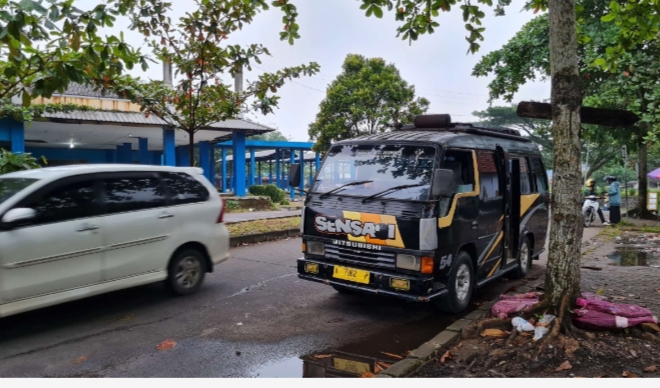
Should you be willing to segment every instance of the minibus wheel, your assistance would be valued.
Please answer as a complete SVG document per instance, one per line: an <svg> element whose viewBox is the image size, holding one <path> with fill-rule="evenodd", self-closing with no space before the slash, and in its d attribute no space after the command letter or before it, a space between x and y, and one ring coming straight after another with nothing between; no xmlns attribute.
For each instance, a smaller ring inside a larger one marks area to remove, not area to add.
<svg viewBox="0 0 660 388"><path fill-rule="evenodd" d="M440 309L446 312L457 313L466 309L471 299L474 287L474 273L472 259L470 255L464 251L460 251L452 265L447 286L449 293L440 299L437 304Z"/></svg>
<svg viewBox="0 0 660 388"><path fill-rule="evenodd" d="M531 245L528 237L524 237L523 241L519 250L518 261L518 265L515 271L515 278L520 279L526 277L531 267L532 260L531 253Z"/></svg>

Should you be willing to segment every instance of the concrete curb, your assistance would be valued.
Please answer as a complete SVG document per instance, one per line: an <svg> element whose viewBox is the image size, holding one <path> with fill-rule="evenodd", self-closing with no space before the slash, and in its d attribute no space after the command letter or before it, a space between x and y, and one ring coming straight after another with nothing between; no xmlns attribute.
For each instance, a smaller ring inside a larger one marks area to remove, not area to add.
<svg viewBox="0 0 660 388"><path fill-rule="evenodd" d="M232 247L236 247L241 246L245 244L256 244L269 241L274 241L289 238L294 238L300 236L300 232L299 228L277 231L247 235L230 237L229 246Z"/></svg>
<svg viewBox="0 0 660 388"><path fill-rule="evenodd" d="M225 221L226 225L230 224L234 224L250 222L266 220L271 220L297 217L301 216L294 211L289 211L294 214L274 217L262 218L250 220L232 221Z"/></svg>
<svg viewBox="0 0 660 388"><path fill-rule="evenodd" d="M442 351L446 351L462 337L464 328L476 321L488 316L492 307L497 301L493 300L483 304L469 314L455 322L437 335L414 350L404 359L394 364L389 368L381 372L375 376L385 378L390 377L408 377L420 370L425 365L435 358ZM533 291L540 285L543 284L543 279L538 279L525 285L516 287L516 290L508 292L507 294L525 293Z"/></svg>

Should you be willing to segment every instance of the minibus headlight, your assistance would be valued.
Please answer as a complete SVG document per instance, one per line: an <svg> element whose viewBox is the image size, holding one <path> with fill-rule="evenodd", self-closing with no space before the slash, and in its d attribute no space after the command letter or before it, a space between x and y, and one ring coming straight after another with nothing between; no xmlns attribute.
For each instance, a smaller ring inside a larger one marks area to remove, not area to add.
<svg viewBox="0 0 660 388"><path fill-rule="evenodd" d="M416 271L420 271L420 265L421 261L419 257L407 254L398 254L396 260L396 267L398 268Z"/></svg>
<svg viewBox="0 0 660 388"><path fill-rule="evenodd" d="M311 241L307 241L306 248L306 253L317 256L324 256L325 254L324 243L320 242Z"/></svg>

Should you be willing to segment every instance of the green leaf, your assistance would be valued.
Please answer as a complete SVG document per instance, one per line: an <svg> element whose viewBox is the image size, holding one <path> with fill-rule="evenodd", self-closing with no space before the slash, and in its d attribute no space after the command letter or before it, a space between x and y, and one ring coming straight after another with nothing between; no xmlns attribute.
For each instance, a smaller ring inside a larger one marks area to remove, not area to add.
<svg viewBox="0 0 660 388"><path fill-rule="evenodd" d="M605 15L601 17L601 21L604 22L610 22L616 18L616 14L612 13Z"/></svg>
<svg viewBox="0 0 660 388"><path fill-rule="evenodd" d="M383 11L381 7L373 5L374 11L374 15L378 18L382 18L383 16Z"/></svg>

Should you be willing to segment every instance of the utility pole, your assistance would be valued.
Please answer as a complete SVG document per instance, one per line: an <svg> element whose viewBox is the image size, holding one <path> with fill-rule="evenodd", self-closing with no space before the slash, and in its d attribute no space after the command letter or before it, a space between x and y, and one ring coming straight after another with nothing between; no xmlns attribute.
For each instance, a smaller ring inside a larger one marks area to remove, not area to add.
<svg viewBox="0 0 660 388"><path fill-rule="evenodd" d="M629 219L629 211L630 213L628 197L627 182L626 178L627 166L627 162L628 156L627 151L627 147L628 146L624 145L622 146L623 166L624 170L623 171L624 188L625 192L626 202L626 218Z"/></svg>
<svg viewBox="0 0 660 388"><path fill-rule="evenodd" d="M173 86L173 78L172 65L171 63L167 61L163 61L163 79L164 83L170 86Z"/></svg>
<svg viewBox="0 0 660 388"><path fill-rule="evenodd" d="M234 76L235 86L235 92L240 95L243 91L243 69L242 64L241 66L238 73ZM244 115L241 111L241 113L239 113L237 117L240 119L244 119Z"/></svg>

